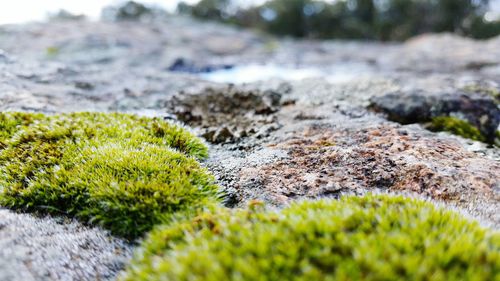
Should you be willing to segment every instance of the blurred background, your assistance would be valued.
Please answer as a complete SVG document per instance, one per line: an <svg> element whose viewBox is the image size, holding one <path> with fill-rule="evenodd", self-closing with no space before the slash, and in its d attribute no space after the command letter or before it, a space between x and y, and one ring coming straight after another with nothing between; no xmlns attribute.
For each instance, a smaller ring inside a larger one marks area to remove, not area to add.
<svg viewBox="0 0 500 281"><path fill-rule="evenodd" d="M118 12L122 18L148 16L152 10L141 7L140 3L170 13L188 14L201 19L213 20L263 31L272 34L297 37L328 39L332 38L395 41L404 40L419 34L433 32L450 32L475 38L489 38L500 34L500 0L324 0L245 0L162 0L137 1L136 5L130 5ZM0 6L0 24L19 23L30 21L38 21L55 17L87 17L92 20L109 18L116 14L116 8L102 9L108 6L119 6L125 1L99 0L73 1L54 0L19 0L15 1L4 1Z"/></svg>
<svg viewBox="0 0 500 281"><path fill-rule="evenodd" d="M117 111L159 116L171 111L172 100L187 93L205 93L204 88L257 83L251 87L289 93L280 86L282 82L291 83L295 97L289 96L300 108L308 104L346 107L346 113L354 106L365 109L377 97L396 92L417 95L416 99L398 94L406 108L412 108L415 100L426 101L419 112L411 115L424 117L417 120L395 119L404 123L430 122L426 110L436 99L471 109L461 96L465 92L481 93L473 98L488 96L486 101L480 100L467 121L483 129L483 112L494 112L484 132L492 143L500 121L500 115L497 111L500 95L500 0L198 0L129 1L95 0L18 0L0 2L0 110L28 110L46 112L75 111ZM453 107L453 112L461 112L458 117L470 116ZM391 104L394 98L390 97L380 103ZM394 104L396 112L400 104Z"/></svg>

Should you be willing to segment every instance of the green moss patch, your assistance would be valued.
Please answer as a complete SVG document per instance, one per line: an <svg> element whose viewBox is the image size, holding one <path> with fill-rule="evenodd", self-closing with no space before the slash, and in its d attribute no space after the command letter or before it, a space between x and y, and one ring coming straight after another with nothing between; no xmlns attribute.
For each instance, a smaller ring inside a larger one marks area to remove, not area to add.
<svg viewBox="0 0 500 281"><path fill-rule="evenodd" d="M115 234L129 238L136 238L177 211L190 210L216 201L217 192L213 177L196 161L207 157L207 147L197 138L184 129L161 120L122 114L78 113L49 116L26 113L0 113L0 204L9 208L66 215L107 228Z"/></svg>
<svg viewBox="0 0 500 281"><path fill-rule="evenodd" d="M291 280L499 280L500 272L500 234L488 231L452 212L436 208L433 204L403 197L371 196L363 197L345 197L339 201L325 200L295 203L281 211L266 210L255 206L247 210L224 210L208 211L192 220L182 221L154 230L137 253L122 280Z"/></svg>
<svg viewBox="0 0 500 281"><path fill-rule="evenodd" d="M480 131L480 130L468 122L454 117L446 116L440 116L432 119L429 129L433 131L444 131L470 139L485 142L486 138Z"/></svg>
<svg viewBox="0 0 500 281"><path fill-rule="evenodd" d="M14 112L6 114L0 113L0 149L4 148L7 144L5 143L9 140L11 136L22 128L25 128L31 124L43 118L43 114L30 114Z"/></svg>

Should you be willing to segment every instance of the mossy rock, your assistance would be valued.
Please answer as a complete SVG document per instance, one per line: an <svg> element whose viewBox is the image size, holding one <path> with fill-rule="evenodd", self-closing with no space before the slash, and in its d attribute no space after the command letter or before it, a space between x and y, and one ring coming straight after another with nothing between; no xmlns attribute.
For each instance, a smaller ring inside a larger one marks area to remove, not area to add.
<svg viewBox="0 0 500 281"><path fill-rule="evenodd" d="M494 87L490 87L477 85L469 85L465 87L464 86L463 90L470 93L474 93L486 95L491 97L495 100L497 104L500 104L500 90Z"/></svg>
<svg viewBox="0 0 500 281"><path fill-rule="evenodd" d="M0 113L0 205L15 209L65 215L102 226L115 234L132 239L140 236L177 211L192 210L217 201L217 188L214 183L214 179L197 161L206 157L209 151L202 141L184 129L161 120L122 114L86 113L77 113L49 116L27 113Z"/></svg>
<svg viewBox="0 0 500 281"><path fill-rule="evenodd" d="M121 280L125 281L158 280L365 280L500 280L500 234L482 228L475 222L467 221L458 214L438 208L430 203L413 199L380 195L370 195L365 197L345 197L338 201L332 200L306 201L295 203L281 211L269 210L254 206L247 210L218 210L208 211L191 220L182 221L161 227L153 231L138 251Z"/></svg>
<svg viewBox="0 0 500 281"><path fill-rule="evenodd" d="M447 132L470 139L483 142L486 142L486 138L480 131L480 130L468 122L454 117L448 116L440 116L432 119L429 129L436 132L443 131Z"/></svg>

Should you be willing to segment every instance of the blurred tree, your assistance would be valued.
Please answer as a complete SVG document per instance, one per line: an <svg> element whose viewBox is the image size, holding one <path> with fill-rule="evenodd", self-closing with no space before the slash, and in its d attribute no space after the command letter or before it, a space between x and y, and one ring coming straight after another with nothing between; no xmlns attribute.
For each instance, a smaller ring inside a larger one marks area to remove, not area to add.
<svg viewBox="0 0 500 281"><path fill-rule="evenodd" d="M308 35L306 23L306 19L307 15L304 13L307 6L312 4L312 0L289 0L285 1L281 0L271 0L263 5L262 9L269 9L275 13L275 17L267 22L267 30L272 33L280 35L290 35L298 37L303 37Z"/></svg>
<svg viewBox="0 0 500 281"><path fill-rule="evenodd" d="M140 3L133 1L128 1L122 6L117 9L116 14L116 19L119 20L133 20L137 19L146 15L150 15L152 13L150 9L144 5Z"/></svg>
<svg viewBox="0 0 500 281"><path fill-rule="evenodd" d="M180 2L178 5L177 10L182 13L189 13L196 17L204 19L221 20L226 20L228 17L227 10L231 3L231 0L202 0L196 4L192 6L184 2Z"/></svg>
<svg viewBox="0 0 500 281"><path fill-rule="evenodd" d="M470 35L475 38L480 39L485 39L497 36L500 34L500 20L490 21L486 21L484 17L480 16L476 16L470 18L466 23L465 29L465 33Z"/></svg>
<svg viewBox="0 0 500 281"><path fill-rule="evenodd" d="M179 5L179 12L187 13L199 18L210 19L233 23L240 26L256 28L278 35L288 35L296 37L327 38L356 38L382 40L404 40L412 36L429 32L453 32L479 38L491 37L500 34L500 22L485 22L484 17L490 0L346 0L331 2L315 0L270 0L260 6L234 11L234 6L231 0L203 0L192 6L185 4Z"/></svg>

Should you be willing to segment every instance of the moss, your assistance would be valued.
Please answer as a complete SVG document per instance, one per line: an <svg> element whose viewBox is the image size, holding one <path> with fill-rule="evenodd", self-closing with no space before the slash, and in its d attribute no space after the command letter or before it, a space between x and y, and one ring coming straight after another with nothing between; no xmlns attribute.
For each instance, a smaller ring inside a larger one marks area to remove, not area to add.
<svg viewBox="0 0 500 281"><path fill-rule="evenodd" d="M307 280L499 280L500 274L500 233L488 231L452 212L437 208L431 203L400 197L370 195L363 197L345 197L338 201L332 200L306 201L295 203L281 211L267 210L255 203L247 210L217 210L207 211L191 220L179 221L169 226L162 226L153 231L136 254L134 259L121 280Z"/></svg>
<svg viewBox="0 0 500 281"><path fill-rule="evenodd" d="M124 114L78 113L49 116L26 113L0 113L0 142L4 145L0 152L0 204L10 208L67 215L88 222L100 225L121 236L135 238L150 230L154 225L161 222L174 212L186 209L193 209L215 201L217 193L213 178L196 160L207 157L207 147L197 138L182 128L158 119L143 118Z"/></svg>
<svg viewBox="0 0 500 281"><path fill-rule="evenodd" d="M48 57L52 57L56 56L60 53L60 49L58 47L52 46L51 47L47 47L46 50L46 54Z"/></svg>
<svg viewBox="0 0 500 281"><path fill-rule="evenodd" d="M0 149L6 146L6 141L16 132L22 128L28 126L34 122L43 118L43 114L32 114L18 113L14 112L7 114L0 114Z"/></svg>
<svg viewBox="0 0 500 281"><path fill-rule="evenodd" d="M468 122L454 117L446 116L440 116L432 119L429 129L433 131L444 131L470 139L485 142L486 138L480 131L480 130Z"/></svg>

